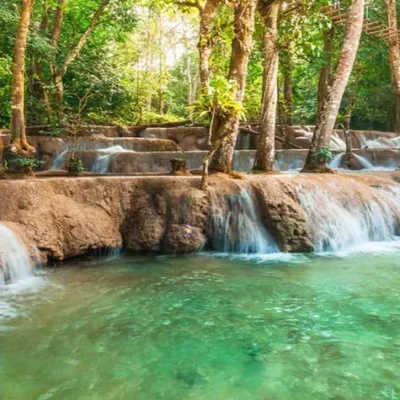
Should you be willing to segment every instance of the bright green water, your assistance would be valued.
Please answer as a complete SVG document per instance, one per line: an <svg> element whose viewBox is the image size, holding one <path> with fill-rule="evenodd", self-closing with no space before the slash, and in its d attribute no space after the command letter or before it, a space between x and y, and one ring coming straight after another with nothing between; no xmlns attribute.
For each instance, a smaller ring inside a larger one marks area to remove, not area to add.
<svg viewBox="0 0 400 400"><path fill-rule="evenodd" d="M400 399L400 253L384 256L302 259L296 263L257 264L250 261L203 257L177 258L128 258L97 266L81 265L60 269L45 276L48 284L37 292L12 296L7 300L18 313L16 317L0 322L0 398L5 400L88 399L94 400L121 399L147 400L168 399L241 400Z"/></svg>

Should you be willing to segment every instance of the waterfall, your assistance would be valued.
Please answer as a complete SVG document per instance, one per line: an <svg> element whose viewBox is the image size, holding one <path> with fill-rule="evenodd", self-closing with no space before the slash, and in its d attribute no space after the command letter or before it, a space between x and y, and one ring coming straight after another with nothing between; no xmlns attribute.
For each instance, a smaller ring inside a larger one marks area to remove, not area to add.
<svg viewBox="0 0 400 400"><path fill-rule="evenodd" d="M59 170L63 168L65 164L69 149L66 149L55 158L51 165L50 170Z"/></svg>
<svg viewBox="0 0 400 400"><path fill-rule="evenodd" d="M357 159L360 163L363 168L363 169L372 170L376 169L367 159L363 157L356 154L354 154Z"/></svg>
<svg viewBox="0 0 400 400"><path fill-rule="evenodd" d="M234 194L227 197L220 195L213 194L212 199L212 214L209 223L210 234L213 249L219 251L226 253L253 254L265 254L278 252L278 248L273 239L260 220L261 219L254 202L248 191L242 189L238 194Z"/></svg>
<svg viewBox="0 0 400 400"><path fill-rule="evenodd" d="M90 169L90 172L99 173L101 174L108 173L111 160L113 155L117 153L126 152L132 152L132 150L128 150L123 147L119 145L117 145L105 149L101 149L97 150L97 157Z"/></svg>
<svg viewBox="0 0 400 400"><path fill-rule="evenodd" d="M346 143L339 137L337 133L333 133L331 137L330 145L329 146L330 150L335 151L342 151L346 150Z"/></svg>
<svg viewBox="0 0 400 400"><path fill-rule="evenodd" d="M330 162L328 166L333 169L339 169L341 164L342 159L345 154L346 153L341 153L337 155L330 161Z"/></svg>
<svg viewBox="0 0 400 400"><path fill-rule="evenodd" d="M347 186L342 185L337 186L333 183L321 183L311 187L302 186L298 188L298 194L301 205L308 217L308 222L316 252L335 252L356 249L362 245L373 242L388 242L397 240L397 236L400 225L399 221L400 213L400 189L375 188L353 181Z"/></svg>
<svg viewBox="0 0 400 400"><path fill-rule="evenodd" d="M27 249L21 239L11 230L0 223L0 287L7 283L13 283L30 277L33 275L34 265L31 260Z"/></svg>

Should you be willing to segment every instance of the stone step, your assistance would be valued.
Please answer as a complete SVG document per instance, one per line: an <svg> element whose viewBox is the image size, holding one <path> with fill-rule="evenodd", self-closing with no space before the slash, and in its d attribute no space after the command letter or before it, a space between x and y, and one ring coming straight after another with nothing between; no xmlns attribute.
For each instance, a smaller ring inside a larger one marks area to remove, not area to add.
<svg viewBox="0 0 400 400"><path fill-rule="evenodd" d="M125 151L121 152L117 151L109 154L91 150L93 151L79 151L75 153L75 157L82 160L86 170L99 173L109 173L125 175L141 173L169 173L171 169L171 159L182 159L186 160L188 170L202 169L204 156L208 153L204 151L178 152L139 152ZM363 149L361 150L355 150L354 153L363 157L375 167L380 166L385 168L396 169L400 164L400 150L376 149ZM275 169L282 171L289 171L298 170L303 167L308 151L302 149L298 150L278 150L276 153L276 158ZM234 152L234 162L233 166L234 170L246 173L250 172L253 168L256 152L252 150L240 150ZM333 152L334 156L341 152Z"/></svg>
<svg viewBox="0 0 400 400"><path fill-rule="evenodd" d="M46 163L46 166L60 154L66 150L72 148L77 151L96 150L109 148L119 146L124 149L139 152L147 152L178 151L180 150L179 146L174 142L170 140L158 139L126 138L104 138L97 137L77 138L75 141L70 138L57 138L42 136L30 136L29 141L36 149L39 158Z"/></svg>

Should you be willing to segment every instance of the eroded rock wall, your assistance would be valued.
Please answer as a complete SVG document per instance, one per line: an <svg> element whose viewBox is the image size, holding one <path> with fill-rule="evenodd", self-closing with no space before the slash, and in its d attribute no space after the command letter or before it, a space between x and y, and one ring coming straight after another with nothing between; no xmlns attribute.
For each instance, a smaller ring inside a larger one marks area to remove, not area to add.
<svg viewBox="0 0 400 400"><path fill-rule="evenodd" d="M61 260L82 255L91 250L120 247L139 252L183 253L197 251L213 243L209 222L216 205L212 203L216 193L224 200L217 204L221 213L232 212L229 207L230 199L244 191L251 197L257 211L257 216L272 235L281 250L289 252L307 252L313 250L312 236L307 214L303 210L298 195L299 186L310 190L322 187L332 191L332 195L344 192L348 198L355 181L354 200L362 204L364 192L371 198L371 193L385 185L395 185L400 189L400 185L387 177L371 176L298 176L272 175L248 177L236 180L223 176L211 177L209 190L205 192L198 190L199 177L144 177L58 178L6 181L0 181L0 222L5 223L23 233L24 241L32 243L39 249L44 260ZM339 199L345 207L346 202ZM330 185L324 184L329 179Z"/></svg>

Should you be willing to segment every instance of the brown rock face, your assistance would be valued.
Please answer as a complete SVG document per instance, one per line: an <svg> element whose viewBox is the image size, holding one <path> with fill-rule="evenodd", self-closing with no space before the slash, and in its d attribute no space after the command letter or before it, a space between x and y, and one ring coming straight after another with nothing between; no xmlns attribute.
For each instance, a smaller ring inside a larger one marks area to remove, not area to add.
<svg viewBox="0 0 400 400"><path fill-rule="evenodd" d="M256 186L257 193L260 203L264 205L262 208L262 215L264 222L268 227L278 244L281 250L285 252L308 252L313 251L313 246L310 233L304 213L299 203L294 186L284 181L276 180L271 180L268 185L260 184Z"/></svg>
<svg viewBox="0 0 400 400"><path fill-rule="evenodd" d="M245 190L253 205L256 222L267 228L282 251L295 252L307 252L313 249L311 232L313 227L304 211L297 194L299 187L309 192L324 188L346 207L350 200L359 204L375 195L375 187L394 184L400 191L400 187L388 174L385 179L371 175L355 176L344 175L322 176L316 174L312 176L262 175L235 180L223 175L210 177L209 190L205 192L198 189L200 177L143 177L59 178L34 179L27 181L0 181L0 221L11 223L10 228L17 232L26 243L33 243L40 251L45 260L62 260L83 254L91 250L120 247L123 243L127 250L144 252L181 253L196 251L216 241L209 223L216 210L222 215L231 212L240 213L243 208L232 205L232 200ZM397 175L393 173L393 179L398 179ZM342 192L346 194L342 200ZM400 221L400 207L398 215Z"/></svg>
<svg viewBox="0 0 400 400"><path fill-rule="evenodd" d="M207 150L208 146L207 144L208 130L207 128L199 127L177 127L175 128L148 128L139 135L143 138L150 138L167 139L172 140L178 144L184 151Z"/></svg>
<svg viewBox="0 0 400 400"><path fill-rule="evenodd" d="M202 229L194 227L187 225L172 225L169 229L164 242L164 249L169 252L182 254L185 253L196 252L200 250L207 243L207 239Z"/></svg>

